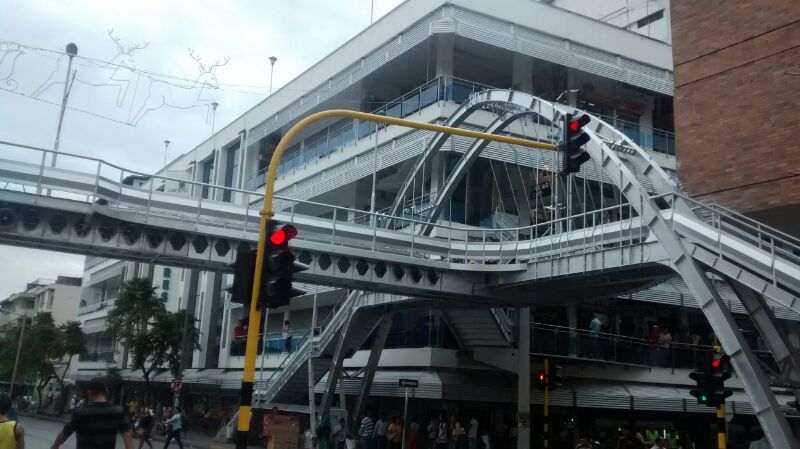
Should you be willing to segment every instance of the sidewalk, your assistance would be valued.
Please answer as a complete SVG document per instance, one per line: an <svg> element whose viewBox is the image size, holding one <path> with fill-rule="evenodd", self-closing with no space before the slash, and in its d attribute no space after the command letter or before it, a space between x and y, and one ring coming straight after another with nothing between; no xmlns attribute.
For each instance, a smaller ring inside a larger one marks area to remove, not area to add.
<svg viewBox="0 0 800 449"><path fill-rule="evenodd" d="M235 445L231 443L226 443L215 440L212 436L203 435L190 430L187 434L182 435L182 441L185 449L235 449ZM56 416L31 414L29 413L18 413L22 417L31 418L56 422L65 423L69 421L70 415ZM156 449L162 448L165 441L165 435L155 434L152 435L153 447ZM262 446L250 445L247 449L262 449ZM138 438L134 437L134 447L138 448L139 443ZM169 448L178 448L176 443L172 442Z"/></svg>

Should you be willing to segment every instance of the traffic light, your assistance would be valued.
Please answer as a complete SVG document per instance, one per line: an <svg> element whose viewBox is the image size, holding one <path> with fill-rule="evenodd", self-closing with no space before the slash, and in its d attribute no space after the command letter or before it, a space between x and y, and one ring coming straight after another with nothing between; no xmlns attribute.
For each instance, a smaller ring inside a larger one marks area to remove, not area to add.
<svg viewBox="0 0 800 449"><path fill-rule="evenodd" d="M733 394L732 390L725 387L724 382L731 377L730 357L721 353L712 354L710 371L713 381L713 389L711 397L712 402L717 405L721 405L724 404L725 400Z"/></svg>
<svg viewBox="0 0 800 449"><path fill-rule="evenodd" d="M561 174L579 173L581 165L590 159L590 155L581 148L591 139L583 130L584 126L590 121L590 117L585 114L575 116L572 114L566 114L564 124L562 149L562 165Z"/></svg>
<svg viewBox="0 0 800 449"><path fill-rule="evenodd" d="M706 405L710 406L709 402L711 395L711 377L709 372L700 370L702 371L695 371L689 374L689 377L696 382L696 388L690 390L690 395L697 399L698 404Z"/></svg>
<svg viewBox="0 0 800 449"><path fill-rule="evenodd" d="M717 407L724 404L726 398L732 395L732 390L725 388L724 382L731 377L731 369L728 355L720 353L714 353L706 369L691 373L689 377L695 381L697 385L695 389L690 390L690 394L697 399L698 403L712 407Z"/></svg>
<svg viewBox="0 0 800 449"><path fill-rule="evenodd" d="M288 224L278 228L277 222L269 220L267 224L267 238L262 272L261 293L259 297L260 303L268 308L278 308L289 304L292 298L307 293L292 286L292 277L295 272L308 270L307 266L295 261L295 256L288 247L288 242L298 234L294 225Z"/></svg>
<svg viewBox="0 0 800 449"><path fill-rule="evenodd" d="M231 301L237 303L246 305L250 303L252 297L253 279L255 269L256 251L257 250L242 246L237 250L235 263L227 265L233 269L233 283L224 289L231 294Z"/></svg>
<svg viewBox="0 0 800 449"><path fill-rule="evenodd" d="M536 377L536 381L537 389L544 391L547 387L548 380L548 376L544 370L541 370L537 372Z"/></svg>
<svg viewBox="0 0 800 449"><path fill-rule="evenodd" d="M553 364L550 369L550 372L548 376L548 387L550 391L554 391L559 387L563 385L563 377L561 374L561 366Z"/></svg>

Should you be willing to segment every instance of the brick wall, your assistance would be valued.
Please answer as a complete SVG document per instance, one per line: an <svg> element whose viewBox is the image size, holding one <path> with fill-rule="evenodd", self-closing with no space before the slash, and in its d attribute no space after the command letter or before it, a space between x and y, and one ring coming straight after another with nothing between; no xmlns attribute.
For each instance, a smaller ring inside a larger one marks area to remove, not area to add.
<svg viewBox="0 0 800 449"><path fill-rule="evenodd" d="M788 75L784 72L800 72L800 5L797 0L672 0L673 50L676 82L675 101L675 119L678 174L685 189L693 196L720 203L743 212L751 212L800 203L800 76Z"/></svg>

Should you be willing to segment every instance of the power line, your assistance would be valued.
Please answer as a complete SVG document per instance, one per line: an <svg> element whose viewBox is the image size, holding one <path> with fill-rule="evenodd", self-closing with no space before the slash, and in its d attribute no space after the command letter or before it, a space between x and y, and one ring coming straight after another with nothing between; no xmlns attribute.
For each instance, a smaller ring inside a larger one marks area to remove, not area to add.
<svg viewBox="0 0 800 449"><path fill-rule="evenodd" d="M105 116L85 110L73 107L67 106L66 105L66 109L72 110L78 112L127 126L134 127L135 125L125 122L109 117ZM3 88L0 88L0 91L4 91L13 94L26 98L38 101L47 104L60 107L60 103L54 102L47 100L11 90Z"/></svg>

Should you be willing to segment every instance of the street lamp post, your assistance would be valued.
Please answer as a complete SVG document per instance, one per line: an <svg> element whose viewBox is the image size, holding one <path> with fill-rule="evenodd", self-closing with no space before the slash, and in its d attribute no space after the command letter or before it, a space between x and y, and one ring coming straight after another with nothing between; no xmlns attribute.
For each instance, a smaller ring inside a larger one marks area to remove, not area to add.
<svg viewBox="0 0 800 449"><path fill-rule="evenodd" d="M277 61L277 57L273 56L270 56L269 59L271 66L270 71L270 75L269 94L271 95L273 91L273 75L275 62Z"/></svg>
<svg viewBox="0 0 800 449"><path fill-rule="evenodd" d="M164 140L165 149L164 158L164 166L166 167L167 162L168 148L171 142L168 140Z"/></svg>
<svg viewBox="0 0 800 449"><path fill-rule="evenodd" d="M16 315L22 318L21 320L22 324L21 325L16 354L13 368L11 381L9 389L9 397L13 399L13 394L14 388L21 350L24 334L27 316L13 312L9 310L0 308L0 312Z"/></svg>
<svg viewBox="0 0 800 449"><path fill-rule="evenodd" d="M68 43L66 47L66 53L68 56L68 62L65 82L61 105L55 139L53 156L51 160L51 167L55 167L60 141L60 134L67 102L75 76L71 69L72 65L73 59L78 53L78 48L76 44L72 43Z"/></svg>

